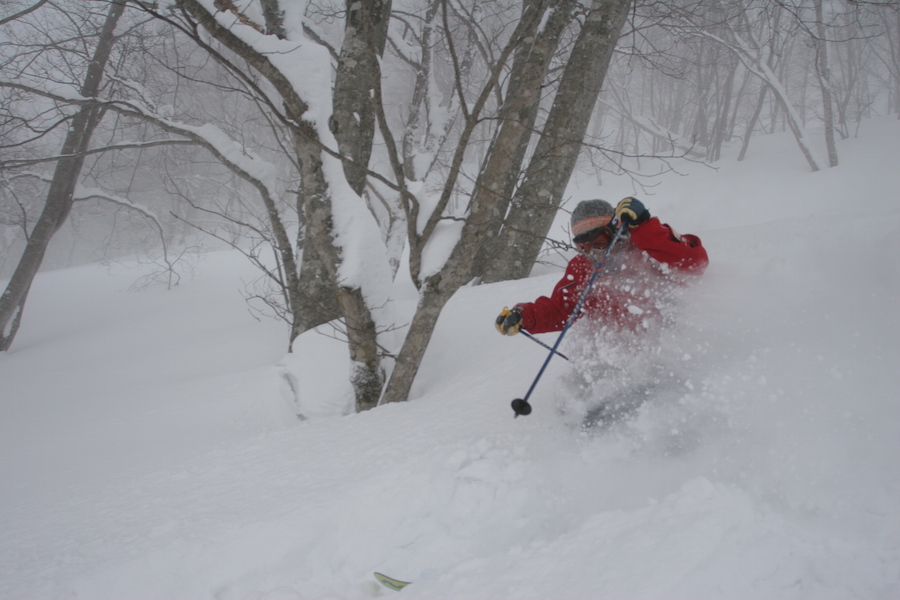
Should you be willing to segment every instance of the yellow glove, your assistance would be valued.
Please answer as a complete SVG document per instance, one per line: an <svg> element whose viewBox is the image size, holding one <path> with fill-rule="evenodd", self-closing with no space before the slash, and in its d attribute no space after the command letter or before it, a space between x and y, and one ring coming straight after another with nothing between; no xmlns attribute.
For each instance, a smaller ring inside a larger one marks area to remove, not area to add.
<svg viewBox="0 0 900 600"><path fill-rule="evenodd" d="M636 227L646 221L650 218L650 214L641 201L633 197L627 197L619 202L615 210L616 219L618 223L624 223L628 225L630 229Z"/></svg>
<svg viewBox="0 0 900 600"><path fill-rule="evenodd" d="M516 307L511 310L507 307L506 306L494 322L497 329L501 334L511 336L519 333L522 323L522 315Z"/></svg>

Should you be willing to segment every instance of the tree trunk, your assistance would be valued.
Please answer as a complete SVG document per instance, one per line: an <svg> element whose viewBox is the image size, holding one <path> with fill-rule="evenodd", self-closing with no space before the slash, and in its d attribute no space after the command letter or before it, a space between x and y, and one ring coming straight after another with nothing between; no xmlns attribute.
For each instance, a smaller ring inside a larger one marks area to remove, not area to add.
<svg viewBox="0 0 900 600"><path fill-rule="evenodd" d="M376 122L372 90L381 86L379 61L384 52L391 11L391 0L346 0L345 35L341 49L332 97L333 113L329 125L338 143L339 152L353 162L343 162L345 177L352 190L362 197L364 193ZM377 330L362 290L357 287L338 286L338 300L344 320L351 358L350 380L355 394L357 412L370 409L377 405L384 385L385 375L377 342ZM333 232L330 225L312 238L320 257L334 249L331 239ZM339 256L325 258L326 267L334 266L334 271L329 270L331 281L338 281ZM321 206L313 207L314 212L328 211L330 220L330 202L321 202ZM320 204L317 196L308 196L307 207Z"/></svg>
<svg viewBox="0 0 900 600"><path fill-rule="evenodd" d="M473 203L481 202L480 195L486 195L485 202L492 204L495 222L501 223L507 212L538 113L543 82L563 30L571 21L571 12L575 3L571 0L556 0L550 3L549 9L553 11L547 23L541 31L533 35L533 43L524 45L517 50L510 76L505 101L500 113L500 129L493 140L482 170L476 182L473 194ZM496 245L501 230L497 228L487 229L473 267L473 277L481 276L490 268L498 249Z"/></svg>
<svg viewBox="0 0 900 600"><path fill-rule="evenodd" d="M292 327L290 343L304 332L341 317L338 287L328 273L323 260L310 240L310 235L317 235L308 225L303 228L302 239L298 242L301 258L297 287L292 295L296 300L292 307ZM309 217L302 201L297 201L308 224Z"/></svg>
<svg viewBox="0 0 900 600"><path fill-rule="evenodd" d="M86 107L79 110L72 120L64 142L48 192L43 211L30 234L23 254L0 300L0 351L8 351L18 330L24 305L33 280L41 265L47 248L53 236L65 222L72 208L74 191L83 165L86 151L101 114L98 107ZM114 33L116 25L124 10L124 1L113 1L110 6L80 92L83 97L95 97L99 91L106 65L116 39Z"/></svg>
<svg viewBox="0 0 900 600"><path fill-rule="evenodd" d="M829 163L829 167L838 167L838 157L834 134L835 127L834 120L832 85L832 80L828 55L827 30L824 20L824 13L822 0L815 0L817 37L815 41L816 51L816 69L823 99L823 115L826 145Z"/></svg>
<svg viewBox="0 0 900 600"><path fill-rule="evenodd" d="M341 251L333 242L333 217L329 187L324 174L320 145L316 131L310 124L303 122L295 127L294 144L300 167L301 188L300 193L306 218L306 249L314 249L317 257L317 268L324 276L324 290L330 290L330 282L337 281L341 264ZM352 367L349 376L355 394L357 411L367 410L376 406L382 390L385 376L380 360L376 340L376 328L361 289L357 287L338 286L336 299L340 308L340 313L344 318ZM303 292L307 294L316 292L314 288ZM329 296L325 301L332 302Z"/></svg>
<svg viewBox="0 0 900 600"><path fill-rule="evenodd" d="M758 98L756 107L751 117L748 122L740 151L736 161L743 161L748 150L752 134L763 108L768 90L768 85L764 82L762 82Z"/></svg>
<svg viewBox="0 0 900 600"><path fill-rule="evenodd" d="M344 173L352 189L362 195L366 182L365 168L368 164L372 149L375 121L371 97L374 86L379 86L377 61L384 51L391 8L391 0L369 0L362 2L346 1L345 38L341 49L333 96L334 112L328 124L338 143L339 152L351 161L343 163ZM297 246L303 250L297 290L294 294L297 308L292 314L291 342L303 332L339 318L343 315L340 289L330 274L324 260L310 239L322 232L306 227L301 233ZM266 0L263 4L268 30L283 31L280 15L277 0ZM300 215L306 215L308 208L301 199L299 203ZM367 399L362 404L371 404Z"/></svg>
<svg viewBox="0 0 900 600"><path fill-rule="evenodd" d="M891 51L891 71L894 93L894 109L899 120L900 118L900 42L890 43ZM900 38L900 10L896 10L894 15L895 19L897 36L893 40ZM888 23L887 8L881 8L886 25ZM889 36L891 29L888 25Z"/></svg>
<svg viewBox="0 0 900 600"><path fill-rule="evenodd" d="M260 1L265 23L265 32L270 35L274 35L280 39L286 39L286 33L284 29L283 12L280 8L277 0L262 0Z"/></svg>
<svg viewBox="0 0 900 600"><path fill-rule="evenodd" d="M735 73L738 65L734 64L731 68L727 70L726 80L723 89L720 94L720 106L717 112L718 115L715 121L711 143L708 152L708 158L712 163L720 159L722 146L726 138L728 126L728 115L730 111L734 82Z"/></svg>
<svg viewBox="0 0 900 600"><path fill-rule="evenodd" d="M428 148L428 139L432 134L430 125L431 101L430 93L432 65L432 32L440 0L430 0L431 2L426 11L421 36L421 52L420 59L416 66L416 77L402 139L402 163L404 176L411 181L417 181L425 176L425 170L416 168L416 155L423 147Z"/></svg>
<svg viewBox="0 0 900 600"><path fill-rule="evenodd" d="M708 150L709 143L708 122L708 102L709 82L706 78L706 74L710 71L704 61L706 52L705 45L701 45L697 66L696 89L697 110L692 130L692 136L696 143Z"/></svg>
<svg viewBox="0 0 900 600"><path fill-rule="evenodd" d="M564 192L575 166L593 110L614 50L631 5L631 0L594 0L564 71L560 86L541 136L497 242L483 280L489 282L526 277L534 264L561 203Z"/></svg>
<svg viewBox="0 0 900 600"><path fill-rule="evenodd" d="M383 54L386 40L391 8L391 0L346 0L345 35L340 54L333 92L333 114L329 121L329 127L337 140L340 153L353 162L344 162L344 173L352 189L359 195L363 195L366 179L366 169L370 159L375 128L375 114L372 102L372 89L382 83L378 79L379 69L376 63Z"/></svg>

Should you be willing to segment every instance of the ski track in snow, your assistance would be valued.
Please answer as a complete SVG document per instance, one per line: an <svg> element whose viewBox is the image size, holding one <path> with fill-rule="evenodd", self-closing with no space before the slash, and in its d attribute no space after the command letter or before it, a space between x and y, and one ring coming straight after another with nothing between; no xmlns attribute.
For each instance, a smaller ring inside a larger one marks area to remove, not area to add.
<svg viewBox="0 0 900 600"><path fill-rule="evenodd" d="M218 600L358 599L394 595L374 582L372 571L415 582L401 592L404 598L528 599L643 598L891 599L900 597L900 468L897 463L900 259L896 121L879 121L842 146L842 167L810 175L786 136L754 140L756 155L743 164L722 161L717 172L696 168L689 177L666 179L645 202L681 230L700 234L713 262L701 281L686 291L679 320L649 364L672 377L629 418L604 431L583 431L566 387L570 366L555 359L532 397L533 415L514 419L508 402L524 394L547 354L530 340L497 336L491 324L500 307L550 292L559 270L523 281L461 289L444 312L408 403L340 417L336 398L302 397L311 419L300 421L284 398L283 370L303 369L301 395L316 379L341 380L349 365L325 360L333 340L311 332L302 338L307 365L281 361L286 333L279 324L251 319L238 292L253 272L234 253L213 253L198 268L198 276L173 290L125 291L140 269L83 267L42 274L36 281L15 347L0 359L0 481L0 598L210 598ZM581 195L616 198L633 192L612 183L598 192L575 181ZM648 364L638 361L623 367L636 378Z"/></svg>

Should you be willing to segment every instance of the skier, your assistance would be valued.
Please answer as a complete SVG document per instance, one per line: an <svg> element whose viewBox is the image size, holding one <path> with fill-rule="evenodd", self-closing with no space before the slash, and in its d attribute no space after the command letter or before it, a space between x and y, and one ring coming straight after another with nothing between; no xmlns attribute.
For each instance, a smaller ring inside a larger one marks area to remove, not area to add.
<svg viewBox="0 0 900 600"><path fill-rule="evenodd" d="M574 309L582 292L615 234L618 223L626 223L626 236L620 238L601 270L600 276L585 301L581 312L605 326L638 332L651 327L653 320L665 306L668 294L686 274L701 274L708 263L707 253L698 237L693 235L679 235L669 226L652 217L642 202L634 197L626 197L614 208L607 202L599 199L579 202L572 214L571 227L574 242L579 252L568 264L564 276L556 285L550 297L542 296L533 302L519 303L512 309L504 308L496 320L496 327L501 334L514 335L523 329L532 334L560 331Z"/></svg>

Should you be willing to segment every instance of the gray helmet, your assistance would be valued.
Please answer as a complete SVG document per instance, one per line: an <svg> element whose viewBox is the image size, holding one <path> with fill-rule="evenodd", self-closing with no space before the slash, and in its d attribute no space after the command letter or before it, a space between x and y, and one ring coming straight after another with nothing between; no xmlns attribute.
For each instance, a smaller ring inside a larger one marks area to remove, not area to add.
<svg viewBox="0 0 900 600"><path fill-rule="evenodd" d="M573 211L571 217L571 227L573 239L577 244L593 239L600 233L596 230L607 227L615 214L612 204L600 199L581 201Z"/></svg>

